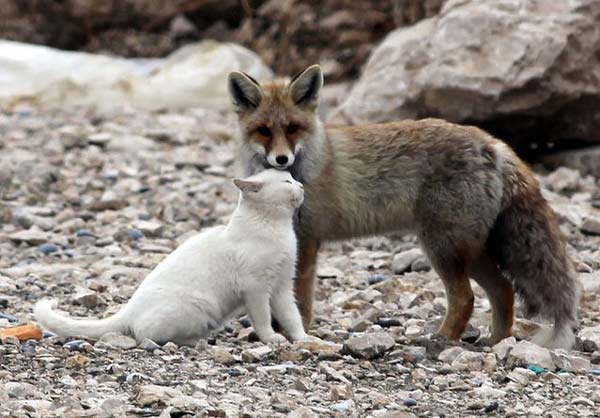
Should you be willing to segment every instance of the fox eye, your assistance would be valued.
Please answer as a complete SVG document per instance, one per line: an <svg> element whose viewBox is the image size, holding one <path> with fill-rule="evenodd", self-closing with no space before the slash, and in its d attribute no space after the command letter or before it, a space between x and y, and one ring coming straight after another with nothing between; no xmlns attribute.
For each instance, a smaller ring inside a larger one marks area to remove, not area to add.
<svg viewBox="0 0 600 418"><path fill-rule="evenodd" d="M271 131L268 127L264 126L261 126L257 128L257 132L261 135L266 137L270 137L271 135Z"/></svg>
<svg viewBox="0 0 600 418"><path fill-rule="evenodd" d="M286 128L286 133L289 135L291 135L295 133L299 130L300 130L300 126L297 124L291 123L293 124L289 124Z"/></svg>
<svg viewBox="0 0 600 418"><path fill-rule="evenodd" d="M291 184L293 183L289 180L284 180L283 182L286 183Z"/></svg>

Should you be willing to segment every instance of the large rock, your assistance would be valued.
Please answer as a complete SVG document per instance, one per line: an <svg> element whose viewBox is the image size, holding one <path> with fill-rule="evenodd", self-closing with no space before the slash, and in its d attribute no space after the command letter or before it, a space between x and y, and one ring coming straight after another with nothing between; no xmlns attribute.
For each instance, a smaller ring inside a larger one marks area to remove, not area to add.
<svg viewBox="0 0 600 418"><path fill-rule="evenodd" d="M379 356L393 347L395 343L394 339L392 338L390 334L383 332L377 332L373 333L370 333L350 338L344 342L343 352L359 358L371 359Z"/></svg>
<svg viewBox="0 0 600 418"><path fill-rule="evenodd" d="M172 399L182 396L182 392L174 388L149 384L151 385L144 385L138 388L135 398L136 403L141 406L147 406L155 404L167 405Z"/></svg>
<svg viewBox="0 0 600 418"><path fill-rule="evenodd" d="M452 121L479 124L499 134L514 145L524 145L531 140L581 139L600 142L600 118L596 118L596 110L600 104L600 56L597 52L600 44L600 0L546 1L524 0L450 0L444 6L440 14L411 26L392 31L373 53L363 71L363 75L333 117L353 124L430 116L438 116Z"/></svg>
<svg viewBox="0 0 600 418"><path fill-rule="evenodd" d="M600 161L600 146L594 146L592 147L587 147L584 149L570 150L554 153L543 157L541 160L545 165L552 168L556 168L562 166L567 166L578 170L583 175L591 175L595 177L600 177L600 164L597 162Z"/></svg>
<svg viewBox="0 0 600 418"><path fill-rule="evenodd" d="M530 365L534 365L545 368L550 370L554 370L555 366L552 356L549 350L527 341L523 340L516 344L513 349L509 352L507 362L508 366L514 367L515 366L522 366L526 367Z"/></svg>
<svg viewBox="0 0 600 418"><path fill-rule="evenodd" d="M25 105L48 109L88 106L109 114L125 107L144 109L181 109L195 106L228 108L230 100L227 90L227 75L234 70L245 71L258 78L271 77L271 70L264 65L255 53L238 45L207 40L188 44L164 58L144 62L99 54L92 54L54 49L47 47L0 40L0 106L10 108ZM114 209L111 199L104 198L108 203L102 203L98 210ZM123 207L123 202L117 201L117 208Z"/></svg>
<svg viewBox="0 0 600 418"><path fill-rule="evenodd" d="M578 334L578 336L582 341L586 345L595 350L600 349L600 325L597 326L582 328Z"/></svg>

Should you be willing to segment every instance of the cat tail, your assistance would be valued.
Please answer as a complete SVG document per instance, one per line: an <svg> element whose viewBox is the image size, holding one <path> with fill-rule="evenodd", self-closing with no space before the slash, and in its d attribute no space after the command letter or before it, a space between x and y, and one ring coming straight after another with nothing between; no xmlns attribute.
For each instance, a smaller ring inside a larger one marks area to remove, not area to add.
<svg viewBox="0 0 600 418"><path fill-rule="evenodd" d="M36 319L43 327L56 334L63 337L74 336L86 337L92 339L98 339L107 333L111 332L124 333L127 329L125 314L123 310L110 317L103 319L86 319L72 318L60 314L53 310L57 305L57 302L53 300L42 300L37 302L34 308L34 314Z"/></svg>

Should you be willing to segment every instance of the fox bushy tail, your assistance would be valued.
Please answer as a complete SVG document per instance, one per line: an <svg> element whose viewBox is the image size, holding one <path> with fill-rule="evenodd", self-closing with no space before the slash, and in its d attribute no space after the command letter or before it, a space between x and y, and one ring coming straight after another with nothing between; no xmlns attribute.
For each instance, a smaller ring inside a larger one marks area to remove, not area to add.
<svg viewBox="0 0 600 418"><path fill-rule="evenodd" d="M511 168L505 178L504 207L498 218L488 241L493 250L501 268L509 276L518 295L523 302L524 312L527 317L540 317L553 321L554 325L551 330L544 330L534 336L533 342L549 348L571 348L575 341L573 327L576 323L580 292L580 285L566 249L566 240L560 229L558 217L543 197L539 185L532 172L518 160Z"/></svg>
<svg viewBox="0 0 600 418"><path fill-rule="evenodd" d="M56 302L52 300L42 300L35 305L34 312L37 321L47 329L61 336L84 336L93 339L98 339L103 335L109 332L113 332L124 333L126 326L124 322L124 315L122 311L110 317L103 319L86 319L72 318L59 314L52 309L56 306Z"/></svg>

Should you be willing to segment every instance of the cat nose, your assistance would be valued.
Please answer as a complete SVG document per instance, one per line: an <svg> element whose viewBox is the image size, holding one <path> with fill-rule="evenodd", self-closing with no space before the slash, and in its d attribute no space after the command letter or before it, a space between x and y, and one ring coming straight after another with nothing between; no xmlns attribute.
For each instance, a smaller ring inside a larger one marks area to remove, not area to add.
<svg viewBox="0 0 600 418"><path fill-rule="evenodd" d="M275 159L277 163L277 164L281 165L285 165L288 161L288 157L285 155L278 155Z"/></svg>

